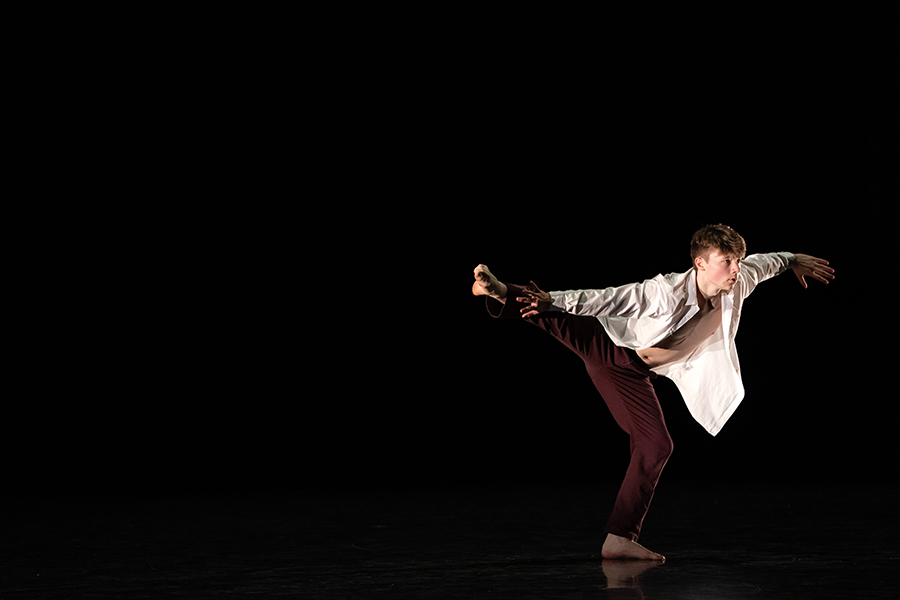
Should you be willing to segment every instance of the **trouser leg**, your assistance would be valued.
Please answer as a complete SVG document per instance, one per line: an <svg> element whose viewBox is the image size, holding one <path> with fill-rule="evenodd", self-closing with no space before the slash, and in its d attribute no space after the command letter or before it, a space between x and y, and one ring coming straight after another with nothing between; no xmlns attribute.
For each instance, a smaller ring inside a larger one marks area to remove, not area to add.
<svg viewBox="0 0 900 600"><path fill-rule="evenodd" d="M592 317L581 317L559 312L548 312L532 318L521 319L519 310L523 305L514 300L516 296L524 296L521 286L507 284L509 289L506 305L488 298L488 309L494 317L518 318L541 328L572 350L581 357L591 378L618 424L630 437L631 459L606 529L608 533L637 540L661 473L672 451L672 441L666 427L661 407L650 379L654 376L633 351L616 346L608 336L599 321Z"/></svg>
<svg viewBox="0 0 900 600"><path fill-rule="evenodd" d="M637 541L661 473L673 450L673 444L666 427L661 407L649 378L640 376L632 371L615 366L607 367L588 365L588 372L618 424L630 437L630 461L606 528L607 532Z"/></svg>

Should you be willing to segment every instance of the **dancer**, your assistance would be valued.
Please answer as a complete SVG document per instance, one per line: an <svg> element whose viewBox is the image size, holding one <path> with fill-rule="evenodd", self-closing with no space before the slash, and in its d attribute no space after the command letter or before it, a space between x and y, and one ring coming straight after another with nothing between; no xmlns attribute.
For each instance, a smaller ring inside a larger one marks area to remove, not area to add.
<svg viewBox="0 0 900 600"><path fill-rule="evenodd" d="M660 375L673 379L694 418L713 435L717 434L745 396L734 342L744 301L758 284L790 268L805 289L807 276L827 284L834 272L827 261L807 255L786 252L745 256L746 241L730 227L721 224L705 226L695 233L691 242L692 269L688 272L657 276L640 283L600 289L544 293L533 281L527 287L499 281L484 264L474 268L473 294L486 297L487 307L493 317L519 319L536 325L578 354L620 428L630 435L631 460L608 521L602 557L665 561L665 557L636 543L659 478L673 447L651 380Z"/></svg>

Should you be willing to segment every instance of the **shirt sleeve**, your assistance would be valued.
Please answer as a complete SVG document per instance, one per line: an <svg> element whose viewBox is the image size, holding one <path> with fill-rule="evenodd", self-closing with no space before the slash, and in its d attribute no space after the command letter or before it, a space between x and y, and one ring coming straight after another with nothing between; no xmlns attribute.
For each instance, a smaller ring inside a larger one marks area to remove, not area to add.
<svg viewBox="0 0 900 600"><path fill-rule="evenodd" d="M577 290L550 292L552 304L551 310L563 311L571 314L583 316L639 318L659 313L666 301L667 296L661 288L661 283L655 278L643 282L602 289Z"/></svg>
<svg viewBox="0 0 900 600"><path fill-rule="evenodd" d="M744 293L745 297L751 293L759 283L778 275L788 269L794 262L795 258L793 254L788 252L777 252L779 253L754 254L746 257L741 264L741 276L745 285Z"/></svg>

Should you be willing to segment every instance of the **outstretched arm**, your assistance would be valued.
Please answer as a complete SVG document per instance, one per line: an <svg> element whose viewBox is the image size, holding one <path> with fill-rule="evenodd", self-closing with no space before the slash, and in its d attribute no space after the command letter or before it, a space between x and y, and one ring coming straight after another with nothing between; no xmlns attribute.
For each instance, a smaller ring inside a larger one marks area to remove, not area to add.
<svg viewBox="0 0 900 600"><path fill-rule="evenodd" d="M809 288L804 277L809 276L823 283L828 284L828 279L834 279L834 269L828 266L830 262L809 255L801 254L794 254L795 259L791 267L795 275L804 289Z"/></svg>

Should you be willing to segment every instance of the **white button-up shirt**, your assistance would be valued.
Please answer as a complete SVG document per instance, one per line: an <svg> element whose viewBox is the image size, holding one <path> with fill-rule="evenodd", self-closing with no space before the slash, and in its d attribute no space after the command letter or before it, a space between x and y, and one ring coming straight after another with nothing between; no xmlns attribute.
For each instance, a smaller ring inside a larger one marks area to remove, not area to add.
<svg viewBox="0 0 900 600"><path fill-rule="evenodd" d="M741 270L730 293L722 295L722 326L685 359L656 368L655 372L674 381L681 393L693 417L712 435L716 435L735 411L744 396L738 357L734 341L744 301L759 283L783 272L794 260L793 253L751 254L742 261ZM596 317L616 345L638 350L651 347L665 339L685 324L698 312L696 271L692 269L684 273L661 274L644 282L603 289L551 292L552 310L561 310L572 314Z"/></svg>

